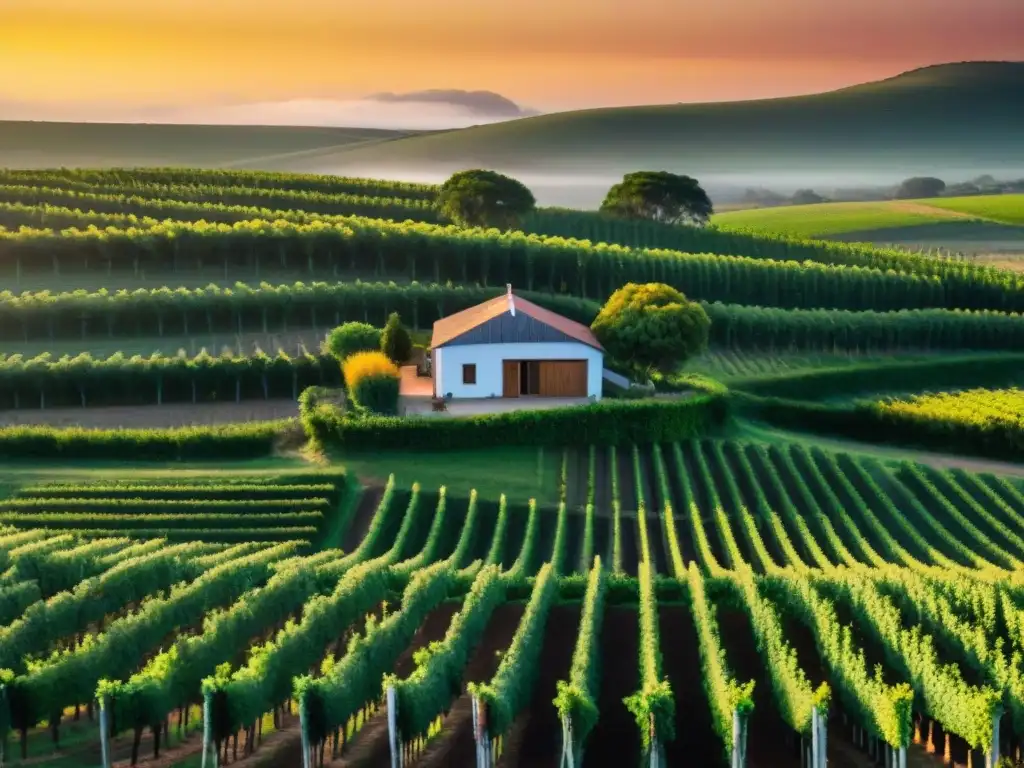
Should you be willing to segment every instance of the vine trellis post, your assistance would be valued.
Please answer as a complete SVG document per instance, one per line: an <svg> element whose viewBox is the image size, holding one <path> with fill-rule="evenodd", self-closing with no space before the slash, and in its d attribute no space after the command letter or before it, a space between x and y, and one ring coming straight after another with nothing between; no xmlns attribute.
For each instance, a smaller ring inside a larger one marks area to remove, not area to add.
<svg viewBox="0 0 1024 768"><path fill-rule="evenodd" d="M109 697L104 696L99 699L99 724L101 755L101 763L103 768L111 768L110 728L109 721L109 708L110 704Z"/></svg>
<svg viewBox="0 0 1024 768"><path fill-rule="evenodd" d="M492 740L488 731L486 704L477 696L472 697L472 712L474 735L476 746L476 768L493 768L493 761Z"/></svg>
<svg viewBox="0 0 1024 768"><path fill-rule="evenodd" d="M213 705L213 694L205 693L203 701L203 724L201 768L207 768L209 757L211 768L217 768L219 757L218 751L213 742L213 719L212 715Z"/></svg>
<svg viewBox="0 0 1024 768"><path fill-rule="evenodd" d="M403 756L403 746L398 729L398 722L397 698L394 686L388 686L386 693L386 700L390 757L390 768L403 768L404 763Z"/></svg>
<svg viewBox="0 0 1024 768"><path fill-rule="evenodd" d="M576 768L576 747L574 741L571 715L567 715L561 718L562 730L562 748L559 765L559 768Z"/></svg>
<svg viewBox="0 0 1024 768"><path fill-rule="evenodd" d="M731 760L731 768L746 768L746 763L747 742L748 724L748 717L737 709L733 713L732 743Z"/></svg>

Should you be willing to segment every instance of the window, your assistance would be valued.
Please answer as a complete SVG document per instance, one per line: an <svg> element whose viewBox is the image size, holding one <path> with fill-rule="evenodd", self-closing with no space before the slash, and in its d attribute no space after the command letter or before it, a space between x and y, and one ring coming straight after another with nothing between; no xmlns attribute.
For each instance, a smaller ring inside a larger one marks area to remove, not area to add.
<svg viewBox="0 0 1024 768"><path fill-rule="evenodd" d="M462 380L463 384L470 385L476 384L477 380L476 375L476 364L464 364L462 367Z"/></svg>

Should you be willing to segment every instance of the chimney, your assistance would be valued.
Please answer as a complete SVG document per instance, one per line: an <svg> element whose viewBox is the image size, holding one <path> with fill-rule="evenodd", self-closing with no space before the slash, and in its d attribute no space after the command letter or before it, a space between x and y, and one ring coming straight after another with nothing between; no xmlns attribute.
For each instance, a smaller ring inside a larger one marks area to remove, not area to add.
<svg viewBox="0 0 1024 768"><path fill-rule="evenodd" d="M515 312L514 298L513 296L511 283L506 285L507 291L507 298L509 310L510 314L514 317L516 313Z"/></svg>

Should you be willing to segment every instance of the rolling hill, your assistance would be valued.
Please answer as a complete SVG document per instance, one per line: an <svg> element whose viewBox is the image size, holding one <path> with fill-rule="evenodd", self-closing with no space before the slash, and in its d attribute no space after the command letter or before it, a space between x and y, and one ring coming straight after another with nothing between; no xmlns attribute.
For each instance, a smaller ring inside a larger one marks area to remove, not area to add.
<svg viewBox="0 0 1024 768"><path fill-rule="evenodd" d="M345 128L137 124L0 121L0 166L21 168L68 167L192 166L199 167L290 167L291 163L309 162L319 154L336 152L342 148L375 143L409 136L410 132L375 129Z"/></svg>
<svg viewBox="0 0 1024 768"><path fill-rule="evenodd" d="M620 108L567 112L350 148L315 157L315 166L298 169L330 172L443 174L471 165L527 174L614 175L644 167L683 171L704 177L732 177L736 183L751 183L756 179L791 179L884 177L892 179L918 172L952 175L1024 168L1024 142L1020 142L1018 126L1024 122L1024 63L970 63L926 67L883 81L816 95L755 101Z"/></svg>
<svg viewBox="0 0 1024 768"><path fill-rule="evenodd" d="M615 108L556 113L461 129L425 132L322 128L29 123L0 122L0 165L16 167L190 165L341 174L437 182L453 171L477 165L518 175L533 188L541 204L596 207L610 184L625 172L642 168L666 169L698 176L718 202L738 196L746 186L766 185L782 189L818 184L890 183L915 174L939 175L953 180L983 173L1024 174L1024 147L1018 127L1024 123L1024 63L979 62L932 66L878 82L816 95L753 101Z"/></svg>

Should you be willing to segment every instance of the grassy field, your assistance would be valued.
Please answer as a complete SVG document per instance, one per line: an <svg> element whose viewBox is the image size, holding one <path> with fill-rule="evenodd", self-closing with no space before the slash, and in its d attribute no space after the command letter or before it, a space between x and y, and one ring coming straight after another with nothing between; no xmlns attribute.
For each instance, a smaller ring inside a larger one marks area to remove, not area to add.
<svg viewBox="0 0 1024 768"><path fill-rule="evenodd" d="M823 204L728 211L714 216L713 223L720 228L784 234L792 236L897 245L914 250L938 250L944 252L961 253L988 263L1009 268L1020 268L1019 256L1024 253L1024 194Z"/></svg>
<svg viewBox="0 0 1024 768"><path fill-rule="evenodd" d="M826 237L856 233L869 233L879 230L914 228L930 224L963 223L963 220L988 222L1011 225L1024 224L1024 194L986 196L821 204L731 211L714 216L713 223L722 228L782 233L804 237Z"/></svg>
<svg viewBox="0 0 1024 768"><path fill-rule="evenodd" d="M1024 194L1011 194L1009 195L964 197L945 198L929 201L930 206L1001 223L1015 225L1024 225Z"/></svg>

